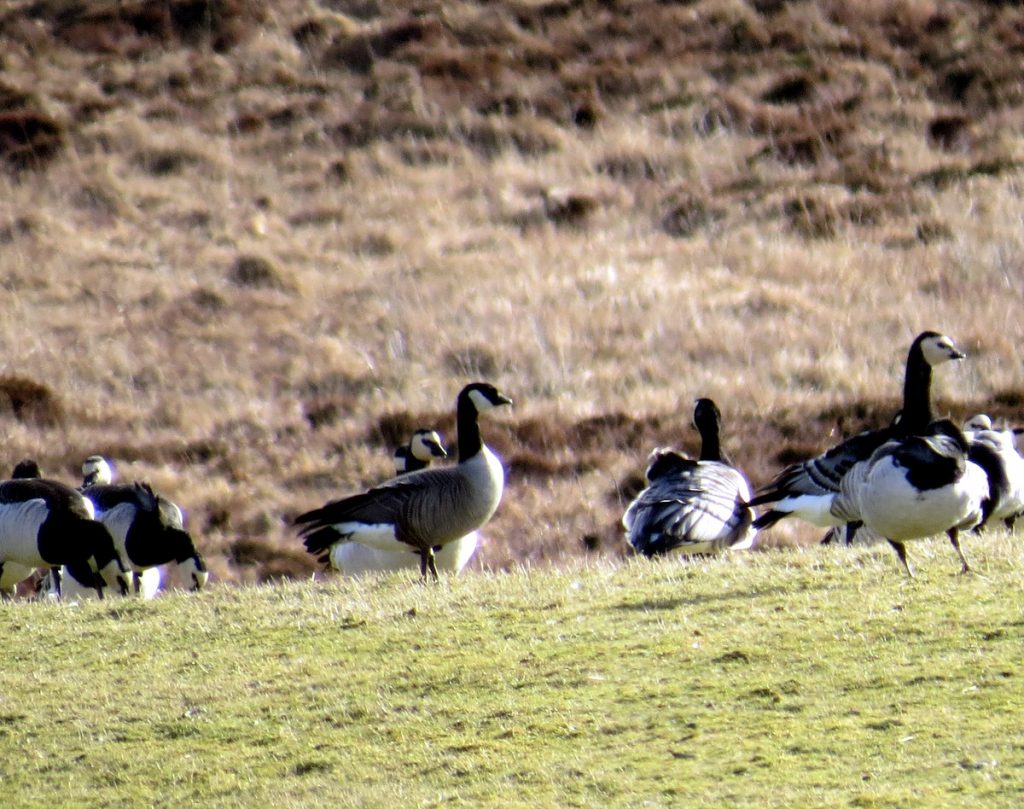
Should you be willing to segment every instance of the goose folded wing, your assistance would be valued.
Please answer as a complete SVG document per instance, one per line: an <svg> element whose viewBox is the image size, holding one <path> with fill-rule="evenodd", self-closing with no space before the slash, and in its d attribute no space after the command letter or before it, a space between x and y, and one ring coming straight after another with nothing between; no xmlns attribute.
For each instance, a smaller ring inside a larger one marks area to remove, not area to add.
<svg viewBox="0 0 1024 809"><path fill-rule="evenodd" d="M826 495L839 493L841 481L854 465L865 460L891 437L891 430L885 429L866 431L853 436L819 455L786 468L773 480L761 488L750 502L752 506L767 504L795 494Z"/></svg>
<svg viewBox="0 0 1024 809"><path fill-rule="evenodd" d="M440 510L444 510L445 501L454 498L460 487L458 478L443 473L448 470L423 470L393 479L367 491L334 501L298 516L295 520L308 551L315 554L323 552L335 542L350 538L357 526L396 526L396 533L407 531L411 516L415 515L419 525L428 532L432 526L428 522ZM429 508L424 504L434 504L437 508Z"/></svg>
<svg viewBox="0 0 1024 809"><path fill-rule="evenodd" d="M660 479L650 486L631 507L624 519L632 544L648 555L664 553L681 546L725 542L729 536L743 531L750 526L751 513L743 502L743 493L738 484L740 477L735 471L719 464L695 466L689 473Z"/></svg>

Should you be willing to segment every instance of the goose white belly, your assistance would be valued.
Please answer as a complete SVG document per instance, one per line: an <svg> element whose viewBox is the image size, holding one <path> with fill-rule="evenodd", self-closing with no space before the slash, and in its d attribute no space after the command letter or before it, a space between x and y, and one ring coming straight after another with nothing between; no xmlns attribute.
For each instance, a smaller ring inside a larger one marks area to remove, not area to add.
<svg viewBox="0 0 1024 809"><path fill-rule="evenodd" d="M827 494L805 494L786 496L770 506L773 511L786 512L803 520L819 527L826 528L839 526L843 523L833 515L830 510L835 497L833 493Z"/></svg>
<svg viewBox="0 0 1024 809"><path fill-rule="evenodd" d="M330 564L337 570L352 577L369 573L394 571L406 569L420 571L420 553L404 543L399 543L401 550L384 550L353 541L336 543L330 550ZM458 573L463 569L475 553L478 543L478 535L475 531L461 538L443 545L435 554L435 562L437 570Z"/></svg>
<svg viewBox="0 0 1024 809"><path fill-rule="evenodd" d="M963 476L955 482L933 489L918 490L906 479L906 470L897 464L888 456L875 463L866 475L858 497L861 516L867 527L889 539L900 541L931 536L954 527L970 527L980 519L980 505L988 490L987 477L979 466L967 462Z"/></svg>
<svg viewBox="0 0 1024 809"><path fill-rule="evenodd" d="M0 561L18 563L31 567L47 566L47 561L41 557L38 546L38 532L49 513L44 500L34 499L25 502L0 504Z"/></svg>

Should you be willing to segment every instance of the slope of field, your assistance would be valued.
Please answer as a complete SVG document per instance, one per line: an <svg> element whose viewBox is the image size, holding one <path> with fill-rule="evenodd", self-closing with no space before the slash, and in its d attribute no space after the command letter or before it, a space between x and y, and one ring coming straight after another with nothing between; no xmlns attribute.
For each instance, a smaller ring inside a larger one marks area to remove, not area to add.
<svg viewBox="0 0 1024 809"><path fill-rule="evenodd" d="M890 551L783 550L691 565L640 560L447 579L440 585L419 586L411 576L364 580L356 584L291 582L272 587L225 587L143 603L120 600L74 606L44 603L11 604L0 612L0 779L7 808L36 806L41 798L60 806L533 806L1014 806L1022 797L1024 691L1020 667L1021 606L1016 596L1024 562L1019 544L999 534L966 544L977 572L962 577L950 543L937 540L912 545L921 578L906 580Z"/></svg>
<svg viewBox="0 0 1024 809"><path fill-rule="evenodd" d="M146 478L183 505L218 580L246 582L309 575L313 568L289 526L294 514L389 475L391 449L416 426L438 427L453 442L452 403L464 381L487 377L517 401L484 429L509 466L509 488L473 566L491 570L624 554L618 518L654 445L696 446L689 413L696 396L713 396L724 411L727 448L757 482L852 430L889 421L898 401L902 360L913 335L928 327L951 333L972 357L935 380L940 410L958 417L980 410L1021 423L1020 313L1024 9L993 2L815 2L596 0L469 2L141 0L16 0L0 9L0 303L2 468L30 454L51 474L72 482L87 454L109 454L125 478ZM768 544L812 541L805 528L783 526L763 539Z"/></svg>

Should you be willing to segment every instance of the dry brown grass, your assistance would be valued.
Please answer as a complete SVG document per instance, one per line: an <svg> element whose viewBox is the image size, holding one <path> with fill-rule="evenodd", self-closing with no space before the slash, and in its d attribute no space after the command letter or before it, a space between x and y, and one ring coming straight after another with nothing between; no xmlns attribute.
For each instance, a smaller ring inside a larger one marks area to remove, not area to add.
<svg viewBox="0 0 1024 809"><path fill-rule="evenodd" d="M0 292L3 302L5 464L34 455L51 474L75 480L80 459L97 451L112 455L125 478L146 477L183 504L219 579L252 581L311 572L288 523L295 513L389 475L391 448L411 426L439 426L453 439L451 404L467 379L487 376L516 399L516 409L485 427L511 469L508 491L474 566L545 564L583 554L623 554L617 520L653 445L695 443L689 415L693 398L712 395L724 409L728 448L756 482L847 432L887 420L898 400L902 356L916 331L935 327L956 336L972 359L938 375L940 408L955 415L985 409L1010 422L1024 422L1020 363L1022 88L1018 69L1024 12L1010 5L961 2L779 3L712 0L671 6L643 0L519 3L190 3L95 2L67 5L25 1L0 11L5 68L0 109ZM795 525L765 539L801 543L815 534Z"/></svg>

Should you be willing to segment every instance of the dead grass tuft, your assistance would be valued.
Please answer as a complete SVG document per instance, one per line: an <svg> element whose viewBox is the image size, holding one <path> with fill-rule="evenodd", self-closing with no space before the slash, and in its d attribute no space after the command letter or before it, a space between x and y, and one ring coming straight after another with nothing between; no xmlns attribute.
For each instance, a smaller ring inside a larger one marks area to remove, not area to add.
<svg viewBox="0 0 1024 809"><path fill-rule="evenodd" d="M46 385L21 376L2 376L0 380L0 414L7 413L19 421L32 425L49 427L63 425L66 416L64 407L56 393Z"/></svg>
<svg viewBox="0 0 1024 809"><path fill-rule="evenodd" d="M228 274L228 279L232 284L242 287L283 290L292 288L278 268L267 258L254 255L242 255L237 257Z"/></svg>
<svg viewBox="0 0 1024 809"><path fill-rule="evenodd" d="M65 128L49 115L36 107L30 99L0 88L0 163L16 173L28 170L40 170L61 152L66 139Z"/></svg>

